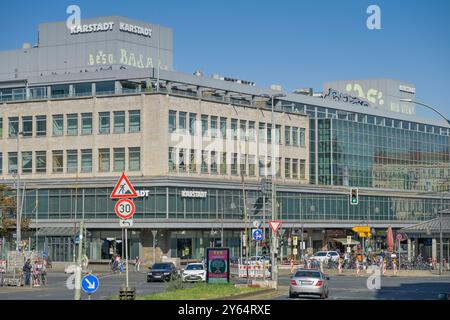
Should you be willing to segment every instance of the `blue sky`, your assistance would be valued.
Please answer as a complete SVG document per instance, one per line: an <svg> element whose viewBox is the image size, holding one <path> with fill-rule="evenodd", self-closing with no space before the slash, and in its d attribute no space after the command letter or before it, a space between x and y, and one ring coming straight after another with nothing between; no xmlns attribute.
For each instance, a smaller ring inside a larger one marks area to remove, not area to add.
<svg viewBox="0 0 450 320"><path fill-rule="evenodd" d="M417 99L432 104L450 118L450 0L421 0L414 1L392 0L386 1L344 0L340 1L324 0L269 1L261 0L180 0L86 1L42 0L38 1L10 1L3 3L0 13L0 50L20 48L23 42L35 42L37 37L37 25L42 22L62 21L67 18L66 7L72 3L81 6L82 18L111 15L121 15L171 27L174 33L174 66L176 70L191 73L196 70L202 70L207 76L214 73L254 81L260 86L267 87L271 84L281 84L284 90L290 91L300 87L312 87L317 91L321 90L324 82L331 80L360 79L380 77L388 77L414 83L417 88ZM380 5L382 30L370 30L366 28L367 8L371 4ZM418 114L433 115L418 107Z"/></svg>

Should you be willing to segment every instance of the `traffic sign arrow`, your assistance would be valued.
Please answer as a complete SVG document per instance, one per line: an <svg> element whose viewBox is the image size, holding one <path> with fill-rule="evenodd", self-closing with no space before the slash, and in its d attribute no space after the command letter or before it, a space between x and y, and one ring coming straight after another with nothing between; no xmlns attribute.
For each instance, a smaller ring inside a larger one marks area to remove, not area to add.
<svg viewBox="0 0 450 320"><path fill-rule="evenodd" d="M272 221L268 221L268 223L273 232L276 233L280 226L281 226L282 222L281 220L270 220Z"/></svg>

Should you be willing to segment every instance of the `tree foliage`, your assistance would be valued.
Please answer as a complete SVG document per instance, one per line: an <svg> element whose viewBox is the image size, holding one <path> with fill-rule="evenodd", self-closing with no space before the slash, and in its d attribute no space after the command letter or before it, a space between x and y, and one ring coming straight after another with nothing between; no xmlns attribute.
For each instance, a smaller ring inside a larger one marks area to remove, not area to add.
<svg viewBox="0 0 450 320"><path fill-rule="evenodd" d="M5 185L0 184L0 237L9 237L16 228L16 195L13 189ZM21 222L21 230L24 231L29 230L30 220L22 217Z"/></svg>

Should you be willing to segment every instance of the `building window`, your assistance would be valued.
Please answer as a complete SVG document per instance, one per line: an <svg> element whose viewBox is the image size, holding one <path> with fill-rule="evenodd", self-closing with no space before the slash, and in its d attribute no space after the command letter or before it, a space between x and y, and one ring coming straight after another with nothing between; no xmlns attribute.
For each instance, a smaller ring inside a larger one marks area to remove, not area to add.
<svg viewBox="0 0 450 320"><path fill-rule="evenodd" d="M110 170L110 149L106 148L107 149L103 148L104 149L99 149L99 172L109 172Z"/></svg>
<svg viewBox="0 0 450 320"><path fill-rule="evenodd" d="M64 131L64 118L62 114L57 114L59 115L53 115L53 135L56 136L62 136Z"/></svg>
<svg viewBox="0 0 450 320"><path fill-rule="evenodd" d="M81 116L81 134L84 135L88 135L92 134L93 126L92 117L92 113L82 113Z"/></svg>
<svg viewBox="0 0 450 320"><path fill-rule="evenodd" d="M208 151L202 150L201 159L201 173L208 173Z"/></svg>
<svg viewBox="0 0 450 320"><path fill-rule="evenodd" d="M17 117L9 117L8 120L9 125L8 126L8 133L9 137L16 137L19 131L19 118Z"/></svg>
<svg viewBox="0 0 450 320"><path fill-rule="evenodd" d="M237 175L238 173L238 162L237 157L238 159L238 154L236 153L232 153L231 166L231 174L233 175Z"/></svg>
<svg viewBox="0 0 450 320"><path fill-rule="evenodd" d="M187 118L186 120L187 114L186 112L179 112L179 128L182 133L185 133L187 128L186 124Z"/></svg>
<svg viewBox="0 0 450 320"><path fill-rule="evenodd" d="M217 152L215 151L211 151L211 167L210 165L211 174L216 174L218 173L217 158Z"/></svg>
<svg viewBox="0 0 450 320"><path fill-rule="evenodd" d="M53 173L62 173L63 171L63 151L61 150L54 150L52 153L52 164L53 170L52 168Z"/></svg>
<svg viewBox="0 0 450 320"><path fill-rule="evenodd" d="M226 138L227 124L227 118L223 117L221 117L220 120L220 133L222 138L224 139Z"/></svg>
<svg viewBox="0 0 450 320"><path fill-rule="evenodd" d="M289 126L285 126L285 145L290 145L291 143L291 127Z"/></svg>
<svg viewBox="0 0 450 320"><path fill-rule="evenodd" d="M130 111L129 112L129 132L140 132L141 128L141 121L140 110L132 110Z"/></svg>
<svg viewBox="0 0 450 320"><path fill-rule="evenodd" d="M221 157L220 170L220 174L222 175L226 175L227 173L227 153L225 152L221 152Z"/></svg>
<svg viewBox="0 0 450 320"><path fill-rule="evenodd" d="M76 114L67 114L67 135L77 135L78 133L78 114L74 113Z"/></svg>
<svg viewBox="0 0 450 320"><path fill-rule="evenodd" d="M264 156L260 156L259 155L258 160L259 176L264 176L266 175L265 170L265 158Z"/></svg>
<svg viewBox="0 0 450 320"><path fill-rule="evenodd" d="M206 136L207 135L208 127L208 115L201 115L201 124L202 136Z"/></svg>
<svg viewBox="0 0 450 320"><path fill-rule="evenodd" d="M217 127L218 123L217 125L218 117L216 116L211 116L211 137L215 138L216 136L217 138Z"/></svg>
<svg viewBox="0 0 450 320"><path fill-rule="evenodd" d="M247 138L247 121L245 120L240 120L240 140L246 140Z"/></svg>
<svg viewBox="0 0 450 320"><path fill-rule="evenodd" d="M35 117L36 119L36 136L46 136L47 127L46 116L47 115L39 115Z"/></svg>
<svg viewBox="0 0 450 320"><path fill-rule="evenodd" d="M253 177L254 176L256 175L256 159L255 155L250 155L248 156L249 170L249 176Z"/></svg>
<svg viewBox="0 0 450 320"><path fill-rule="evenodd" d="M32 116L26 116L22 117L22 127L23 135L24 137L28 137L32 136L33 132L33 120Z"/></svg>
<svg viewBox="0 0 450 320"><path fill-rule="evenodd" d="M178 151L178 168L179 172L186 172L186 149L180 148Z"/></svg>
<svg viewBox="0 0 450 320"><path fill-rule="evenodd" d="M259 125L258 136L258 141L263 142L265 141L266 135L266 131L265 127L266 129L265 123L261 123L260 121Z"/></svg>
<svg viewBox="0 0 450 320"><path fill-rule="evenodd" d="M35 152L36 162L36 172L39 173L45 173L46 171L47 166L46 155L46 151L37 151Z"/></svg>
<svg viewBox="0 0 450 320"><path fill-rule="evenodd" d="M281 178L281 157L277 157L276 160L275 164L276 176L277 178Z"/></svg>
<svg viewBox="0 0 450 320"><path fill-rule="evenodd" d="M22 152L22 173L32 173L32 167L33 169L32 162L32 151L24 151L26 152Z"/></svg>
<svg viewBox="0 0 450 320"><path fill-rule="evenodd" d="M176 128L176 111L173 110L169 110L168 128L168 132L171 133L175 132Z"/></svg>
<svg viewBox="0 0 450 320"><path fill-rule="evenodd" d="M3 137L3 118L0 118L0 139L4 138Z"/></svg>
<svg viewBox="0 0 450 320"><path fill-rule="evenodd" d="M305 180L306 178L306 161L304 159L300 159L299 175L301 180Z"/></svg>
<svg viewBox="0 0 450 320"><path fill-rule="evenodd" d="M305 147L306 143L305 145L305 128L300 128L299 131L299 143L301 147Z"/></svg>
<svg viewBox="0 0 450 320"><path fill-rule="evenodd" d="M240 161L240 169L241 175L247 176L247 155L245 154L241 154Z"/></svg>
<svg viewBox="0 0 450 320"><path fill-rule="evenodd" d="M110 112L99 112L99 133L102 134L109 134L110 132Z"/></svg>
<svg viewBox="0 0 450 320"><path fill-rule="evenodd" d="M275 134L275 143L277 144L281 144L281 125L276 125Z"/></svg>
<svg viewBox="0 0 450 320"><path fill-rule="evenodd" d="M17 152L9 152L8 155L8 174L17 173L18 165Z"/></svg>
<svg viewBox="0 0 450 320"><path fill-rule="evenodd" d="M267 143L270 144L272 143L272 124L267 124Z"/></svg>
<svg viewBox="0 0 450 320"><path fill-rule="evenodd" d="M196 158L196 150L194 149L190 149L190 154L189 171L192 173L197 173Z"/></svg>
<svg viewBox="0 0 450 320"><path fill-rule="evenodd" d="M78 172L78 151L76 150L67 150L66 155L66 169L67 173L74 173Z"/></svg>
<svg viewBox="0 0 450 320"><path fill-rule="evenodd" d="M92 149L84 149L82 150L81 151L81 172L92 172Z"/></svg>
<svg viewBox="0 0 450 320"><path fill-rule="evenodd" d="M292 127L292 142L293 146L298 146L298 128L296 127Z"/></svg>
<svg viewBox="0 0 450 320"><path fill-rule="evenodd" d="M114 133L124 133L125 131L125 111L115 111L113 112L114 122Z"/></svg>
<svg viewBox="0 0 450 320"><path fill-rule="evenodd" d="M248 140L251 141L255 141L255 121L249 121L248 126Z"/></svg>
<svg viewBox="0 0 450 320"><path fill-rule="evenodd" d="M237 133L238 128L237 121L238 123L237 119L231 119L231 129L232 139L237 140L237 139L238 131Z"/></svg>
<svg viewBox="0 0 450 320"><path fill-rule="evenodd" d="M189 132L191 135L195 135L196 133L196 116L198 116L194 113L189 113Z"/></svg>
<svg viewBox="0 0 450 320"><path fill-rule="evenodd" d="M291 159L289 158L285 158L285 178L290 179L291 177Z"/></svg>
<svg viewBox="0 0 450 320"><path fill-rule="evenodd" d="M113 169L115 171L124 171L125 169L125 148L114 148L114 152Z"/></svg>
<svg viewBox="0 0 450 320"><path fill-rule="evenodd" d="M292 178L294 179L298 179L298 159L292 159Z"/></svg>
<svg viewBox="0 0 450 320"><path fill-rule="evenodd" d="M176 172L176 168L175 153L175 148L171 147L169 147L168 154L168 169L170 173Z"/></svg>
<svg viewBox="0 0 450 320"><path fill-rule="evenodd" d="M0 174L3 174L3 153L0 152Z"/></svg>
<svg viewBox="0 0 450 320"><path fill-rule="evenodd" d="M129 148L129 170L132 171L140 171L141 169L141 156L140 147L131 147L133 148Z"/></svg>

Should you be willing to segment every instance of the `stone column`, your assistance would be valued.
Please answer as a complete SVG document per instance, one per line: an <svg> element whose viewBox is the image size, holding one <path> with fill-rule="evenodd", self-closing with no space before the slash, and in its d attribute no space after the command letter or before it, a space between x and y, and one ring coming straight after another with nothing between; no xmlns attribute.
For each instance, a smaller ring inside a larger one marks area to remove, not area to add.
<svg viewBox="0 0 450 320"><path fill-rule="evenodd" d="M432 240L432 260L436 260L437 258L437 241L434 237Z"/></svg>
<svg viewBox="0 0 450 320"><path fill-rule="evenodd" d="M407 250L408 262L410 262L412 257L412 243L411 239L408 238L407 241Z"/></svg>

